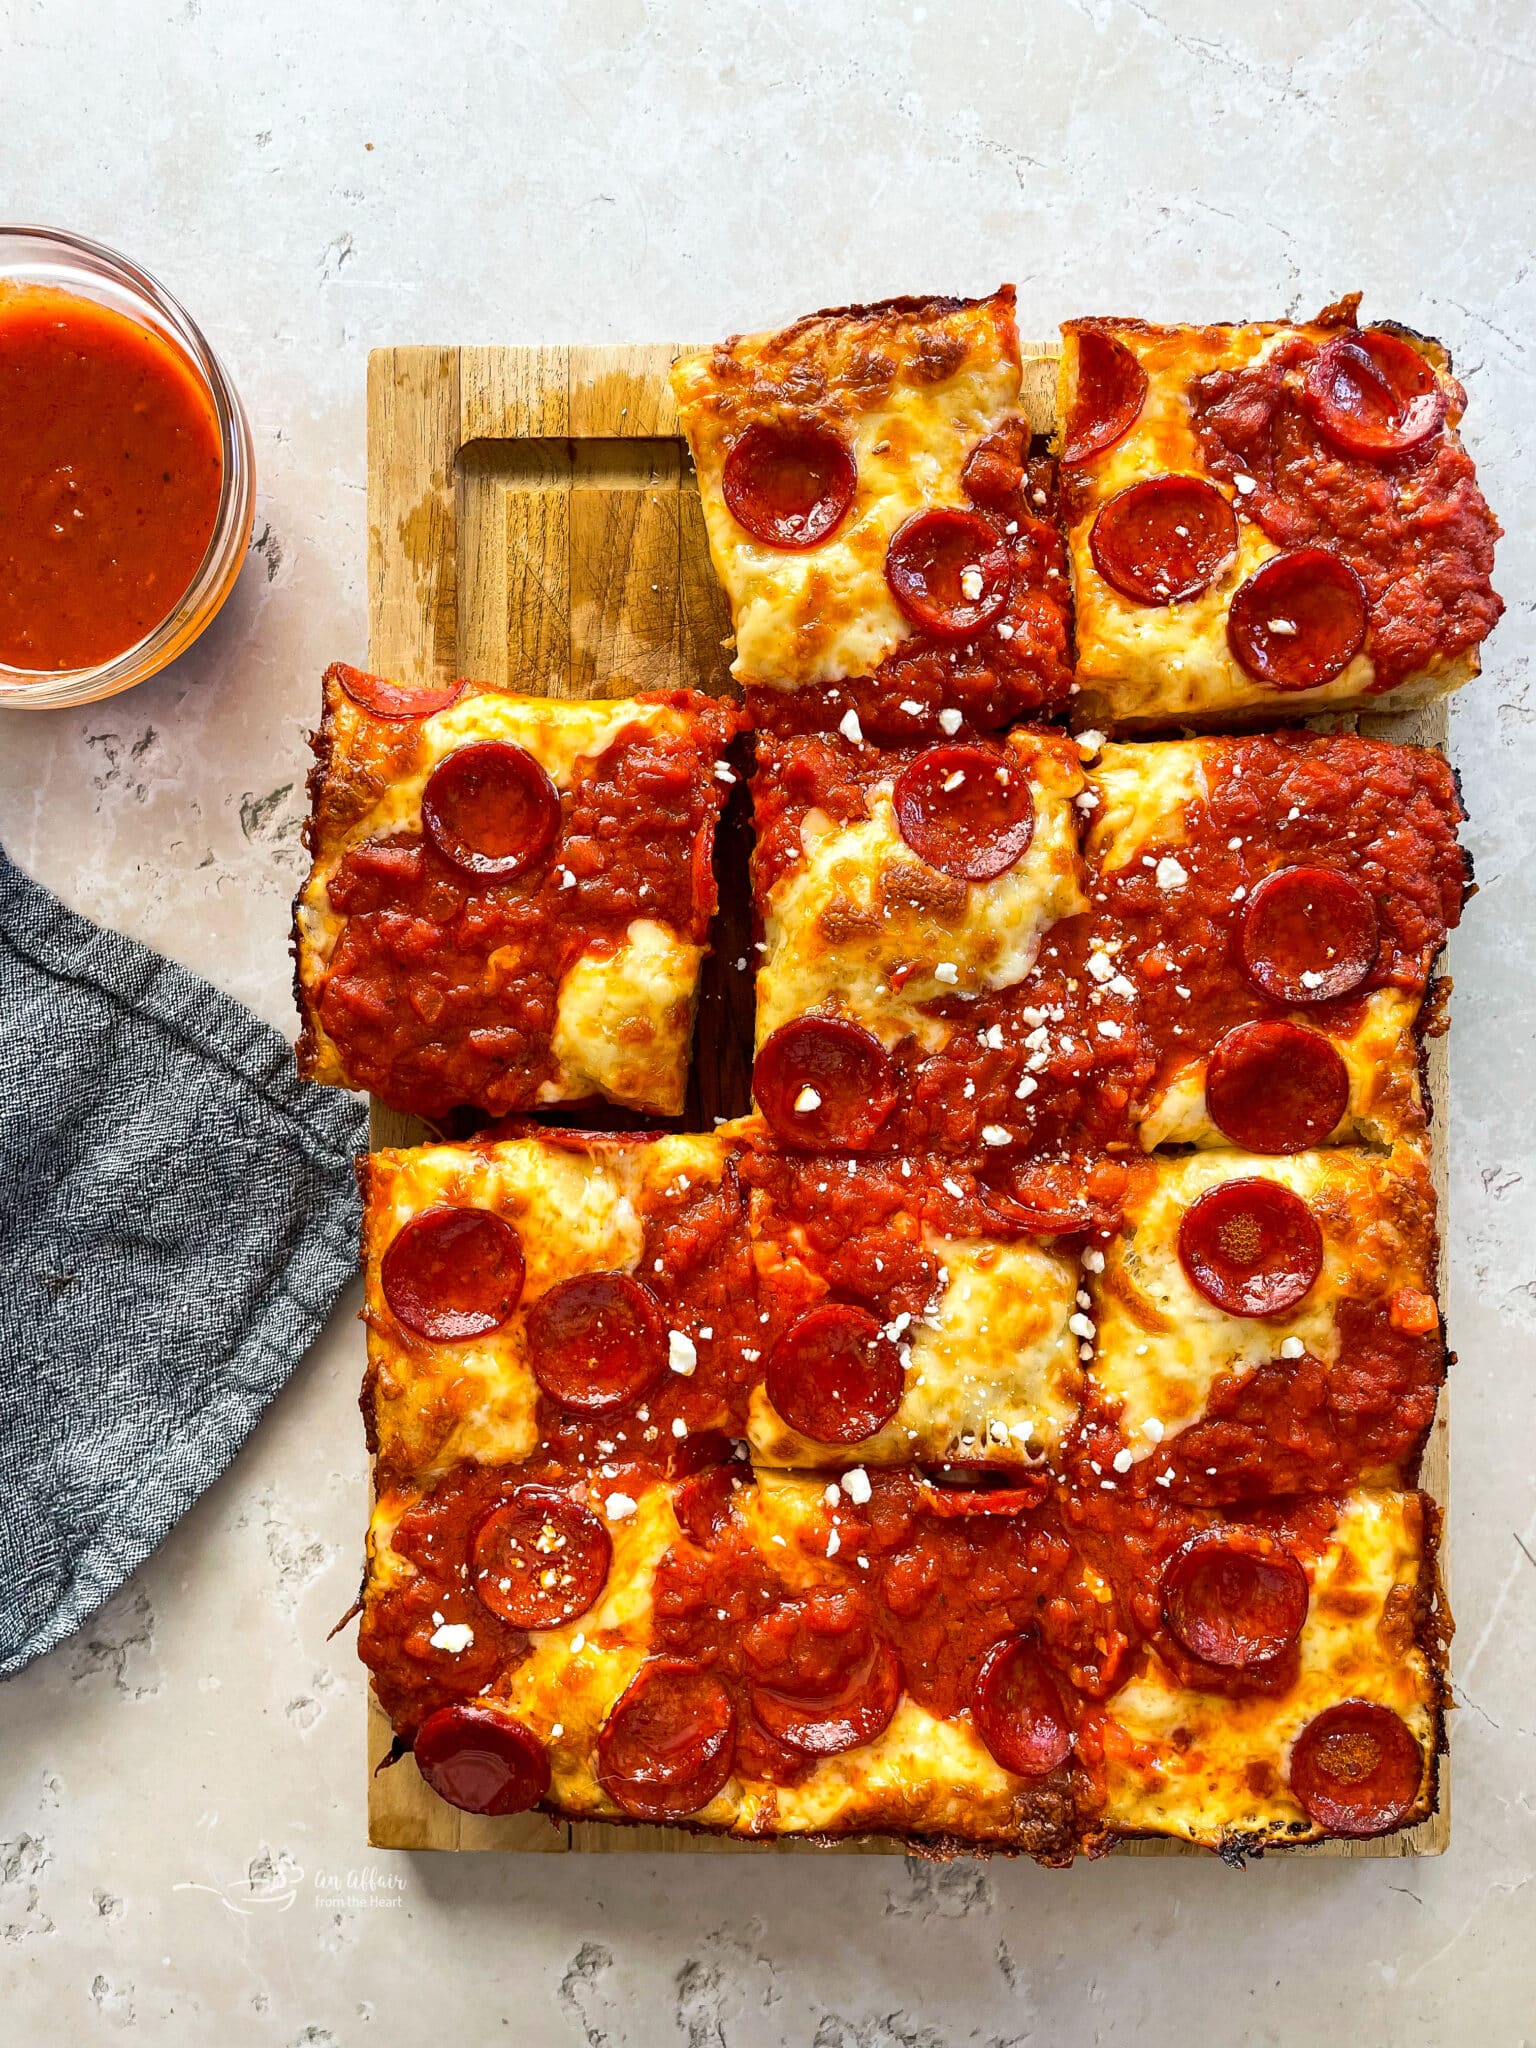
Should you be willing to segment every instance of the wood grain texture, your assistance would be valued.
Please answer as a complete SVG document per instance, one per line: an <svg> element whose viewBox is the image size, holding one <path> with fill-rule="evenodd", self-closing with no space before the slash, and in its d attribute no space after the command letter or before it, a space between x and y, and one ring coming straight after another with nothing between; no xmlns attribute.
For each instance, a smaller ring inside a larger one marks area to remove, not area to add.
<svg viewBox="0 0 1536 2048"><path fill-rule="evenodd" d="M368 386L369 666L399 679L470 674L531 694L584 698L682 686L728 695L729 612L709 561L702 514L666 374L680 347L388 348L370 356ZM904 1854L901 1842L877 1837L813 1851L804 1843L745 1843L654 1827L552 1822L536 1814L491 1821L458 1812L427 1791L409 1758L380 1771L391 1745L390 1723L369 1694L369 1844L383 1848L552 1852ZM690 1129L746 1108L749 1097L752 996L749 905L744 864L751 826L744 788L736 790L719 832L722 909L703 983L687 1113ZM1442 1759L1440 1805L1431 1819L1390 1839L1270 1852L1288 1857L1401 1858L1442 1853L1450 1834L1449 1759ZM1024 344L1023 403L1036 433L1054 426L1055 345ZM1359 719L1360 730L1396 741L1444 747L1448 713L1442 703L1413 713ZM1421 1486L1444 1509L1449 1479L1447 1400L1443 1394L1423 1464ZM439 1135L421 1121L373 1104L372 1147L414 1144ZM1445 1298L1448 1160L1444 1121L1434 1122L1433 1171L1440 1207L1440 1291ZM1430 1103L1449 1103L1446 1040L1428 1048ZM1180 1843L1152 1840L1123 1844L1116 1856L1207 1855Z"/></svg>

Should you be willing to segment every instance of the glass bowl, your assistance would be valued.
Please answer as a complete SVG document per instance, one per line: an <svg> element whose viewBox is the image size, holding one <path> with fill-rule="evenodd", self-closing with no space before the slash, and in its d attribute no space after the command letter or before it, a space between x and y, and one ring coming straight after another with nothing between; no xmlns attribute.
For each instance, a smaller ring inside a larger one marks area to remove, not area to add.
<svg viewBox="0 0 1536 2048"><path fill-rule="evenodd" d="M142 269L107 247L77 235L40 226L0 226L0 281L47 286L97 301L155 331L178 350L204 388L218 421L223 467L221 494L213 532L200 566L174 607L146 636L120 654L87 668L26 672L0 663L0 708L47 709L84 704L120 693L155 674L190 647L218 612L235 583L249 543L254 511L254 451L249 424L237 393L209 343L181 305Z"/></svg>

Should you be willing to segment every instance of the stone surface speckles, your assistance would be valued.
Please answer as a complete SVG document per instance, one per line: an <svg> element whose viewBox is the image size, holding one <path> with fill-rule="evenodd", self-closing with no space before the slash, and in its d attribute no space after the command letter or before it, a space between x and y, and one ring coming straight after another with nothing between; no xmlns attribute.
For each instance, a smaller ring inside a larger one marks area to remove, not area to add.
<svg viewBox="0 0 1536 2048"><path fill-rule="evenodd" d="M1062 1876L1000 1863L941 1871L880 1858L412 1858L363 1848L362 1679L348 1633L325 1636L356 1590L366 1475L355 1401L362 1343L348 1305L225 1479L83 1636L0 1691L0 1983L7 2041L407 2048L439 2038L570 2048L965 2048L988 2043L1331 2042L1399 2048L1529 2040L1536 2010L1536 1259L1536 860L1536 679L1530 667L1536 564L1532 52L1525 0L1387 0L1238 9L1214 0L821 0L576 0L562 7L154 0L109 11L80 0L22 0L4 11L0 187L13 217L69 225L130 250L187 300L234 370L253 417L261 486L252 561L220 623L176 672L84 712L0 716L0 839L75 905L170 951L283 1025L291 1024L286 939L317 677L328 660L364 658L364 367L376 342L700 337L911 287L979 290L1016 277L1025 335L1094 309L1170 318L1310 311L1358 283L1372 311L1443 336L1472 392L1467 436L1506 527L1498 578L1511 609L1452 721L1482 888L1455 943L1453 1274L1457 1807L1452 1852L1436 1862L1109 1863Z"/></svg>

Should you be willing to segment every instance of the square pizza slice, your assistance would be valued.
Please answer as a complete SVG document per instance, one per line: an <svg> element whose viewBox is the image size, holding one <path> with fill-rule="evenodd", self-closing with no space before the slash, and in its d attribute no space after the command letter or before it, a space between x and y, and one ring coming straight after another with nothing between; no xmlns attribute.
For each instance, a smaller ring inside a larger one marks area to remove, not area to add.
<svg viewBox="0 0 1536 2048"><path fill-rule="evenodd" d="M622 1502L636 1476L699 1456L698 1440L740 1426L762 1353L736 1144L724 1128L713 1135L608 1136L543 1130L525 1136L373 1153L360 1163L368 1364L363 1407L381 1481L421 1477L463 1461L588 1471Z"/></svg>
<svg viewBox="0 0 1536 2048"><path fill-rule="evenodd" d="M753 876L755 914L762 931L757 987L755 1097L780 1143L812 1150L931 1152L984 1165L990 1179L1004 1183L1024 1161L1038 1181L1059 1158L1061 1187L1029 1194L1039 1228L1085 1227L1078 1197L1095 1170L1071 1159L1125 1145L1139 1055L1127 985L1099 986L1086 971L1096 947L1077 836L1083 778L1076 744L1066 736L1018 728L1002 740L947 741L928 748L879 750L838 737L758 738Z"/></svg>
<svg viewBox="0 0 1536 2048"><path fill-rule="evenodd" d="M1310 322L1167 327L1120 319L1076 320L1064 326L1058 405L1062 493L1076 609L1077 676L1087 717L1140 724L1301 715L1322 708L1401 709L1448 693L1478 671L1480 646L1503 610L1490 582L1497 528L1458 432L1466 398L1440 345L1396 327L1357 327L1357 294Z"/></svg>
<svg viewBox="0 0 1536 2048"><path fill-rule="evenodd" d="M816 314L780 332L739 337L678 362L671 380L695 462L712 557L732 608L738 676L755 722L779 730L861 730L890 741L996 727L1064 705L1070 693L1069 603L1051 463L1032 454L1011 286L981 300L907 299Z"/></svg>
<svg viewBox="0 0 1536 2048"><path fill-rule="evenodd" d="M1238 1516L1143 1502L1124 1515L1102 1495L1077 1501L1078 1537L1119 1592L1137 1646L1125 1681L1106 1699L1096 1730L1105 1826L1113 1836L1169 1835L1235 1858L1270 1846L1384 1835L1423 1820L1434 1810L1447 1695L1444 1652L1450 1626L1436 1571L1437 1514L1418 1493L1362 1490L1257 1505Z"/></svg>
<svg viewBox="0 0 1536 2048"><path fill-rule="evenodd" d="M1463 815L1452 770L1437 752L1351 735L1285 734L1105 745L1089 772L1090 826L1085 849L1101 950L1089 963L1092 973L1130 989L1147 1069L1134 1111L1141 1145L1229 1145L1276 1155L1353 1138L1379 1143L1424 1129L1420 1032L1432 964L1460 915L1471 871L1456 834Z"/></svg>
<svg viewBox="0 0 1536 2048"><path fill-rule="evenodd" d="M802 1474L754 1472L739 1463L651 1481L616 1522L591 1476L572 1473L539 1486L503 1469L456 1467L432 1486L381 1493L371 1527L361 1646L402 1747L438 1796L474 1812L504 1813L539 1806L562 1817L667 1823L742 1836L833 1838L876 1831L942 1849L991 1847L1061 1864L1103 1835L1092 1729L1106 1690L1122 1676L1127 1645L1111 1585L1070 1536L1061 1506L1042 1483L1027 1504L950 1499L907 1471L877 1472L860 1498Z"/></svg>
<svg viewBox="0 0 1536 2048"><path fill-rule="evenodd" d="M307 839L314 863L295 906L296 989L304 1026L298 1062L309 1078L369 1090L391 1106L433 1119L466 1105L494 1114L597 1096L662 1115L681 1111L700 971L716 901L712 836L732 775L722 756L739 718L731 704L686 692L583 703L527 698L472 683L411 687L338 666L327 672Z"/></svg>
<svg viewBox="0 0 1536 2048"><path fill-rule="evenodd" d="M1351 1486L1412 1483L1434 1414L1446 1356L1435 1296L1437 1205L1421 1148L1405 1142L1384 1153L1344 1147L1277 1158L1211 1150L1145 1159L1133 1167L1121 1226L1102 1251L1087 1253L1092 1330L1081 1456L1084 1482L1112 1484L1143 1496L1217 1503Z"/></svg>

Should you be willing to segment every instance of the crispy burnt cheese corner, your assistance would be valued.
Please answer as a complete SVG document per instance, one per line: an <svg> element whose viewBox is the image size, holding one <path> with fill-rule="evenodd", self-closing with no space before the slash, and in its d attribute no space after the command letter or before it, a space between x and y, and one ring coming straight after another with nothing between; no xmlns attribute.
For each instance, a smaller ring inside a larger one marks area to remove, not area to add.
<svg viewBox="0 0 1536 2048"><path fill-rule="evenodd" d="M829 728L859 704L885 724L914 733L938 711L995 725L1066 694L1066 598L1047 469L1030 461L1012 286L980 300L906 299L815 314L779 332L739 337L678 361L671 375L681 420L693 454L714 566L730 602L735 629L734 673L752 695L795 696L833 706ZM866 693L826 687L874 675L892 656L927 655L885 706ZM905 582L890 543L905 528L897 552L913 573ZM984 442L987 460L967 466ZM956 681L956 661L972 680Z"/></svg>
<svg viewBox="0 0 1536 2048"><path fill-rule="evenodd" d="M313 863L295 904L296 993L303 1024L298 1064L310 1079L369 1090L389 1105L433 1119L466 1105L495 1114L598 1096L659 1115L681 1111L700 972L715 900L711 861L714 828L728 788L722 754L739 721L730 704L685 692L587 702L523 697L472 682L412 689L338 665L327 672L306 836Z"/></svg>
<svg viewBox="0 0 1536 2048"><path fill-rule="evenodd" d="M1301 1564L1307 1581L1305 1618L1286 1670L1246 1686L1221 1673L1180 1673L1164 1647L1145 1650L1137 1673L1106 1702L1104 1819L1114 1835L1170 1836L1234 1858L1269 1847L1391 1832L1427 1818L1435 1809L1439 1757L1444 1749L1444 1640L1450 1625L1437 1578L1437 1512L1425 1496L1412 1492L1356 1491L1334 1500L1292 1503L1266 1515L1265 1526Z"/></svg>
<svg viewBox="0 0 1536 2048"><path fill-rule="evenodd" d="M1132 1111L1140 1146L1232 1146L1283 1152L1357 1141L1382 1146L1426 1130L1421 1074L1425 999L1436 958L1460 913L1470 871L1456 834L1462 815L1452 769L1438 752L1352 735L1280 734L1101 744L1089 770L1088 885L1106 932L1090 971L1128 987L1152 1065Z"/></svg>
<svg viewBox="0 0 1536 2048"><path fill-rule="evenodd" d="M694 1423L718 1427L729 1418L721 1390L734 1374L726 1355L753 1336L744 1314L728 1328L716 1308L723 1295L751 1298L744 1223L733 1177L731 1133L609 1137L545 1131L494 1141L376 1151L360 1162L368 1363L362 1404L380 1474L422 1480L465 1460L517 1465L541 1450L539 1343L558 1348L539 1321L540 1306L560 1294L580 1308L620 1316L639 1298L632 1348L655 1346L657 1388L650 1401L619 1398L610 1436L620 1452L661 1440L686 1397ZM580 1360L584 1323L578 1313L562 1327L571 1331L565 1354ZM479 1236L439 1239L433 1239L452 1218ZM607 1295L581 1296L589 1276L597 1276ZM468 1270L468 1281L452 1281L454 1263ZM688 1230L701 1216L710 1229Z"/></svg>
<svg viewBox="0 0 1536 2048"><path fill-rule="evenodd" d="M1016 986L1027 977L1052 926L1087 909L1073 804L1084 786L1078 748L1067 736L1018 728L999 743L908 752L882 751L839 739L763 742L754 794L761 836L766 820L776 827L771 864L758 849L754 892L764 940L757 977L756 1044L792 1020L810 1015L847 1019L873 1034L887 1051L909 1037L930 1053L943 1047L962 1025L930 1007L949 998L974 999ZM986 777L988 750L1028 785L1034 825L1023 855L985 879L969 880L954 872L977 839L963 809L974 785ZM915 775L924 830L915 846L902 830L903 791ZM835 812L816 799L818 779L838 796ZM925 772L930 761L949 771L935 778Z"/></svg>
<svg viewBox="0 0 1536 2048"><path fill-rule="evenodd" d="M1134 319L1092 318L1065 323L1059 372L1057 441L1075 608L1079 710L1089 721L1133 726L1240 723L1339 709L1407 710L1450 694L1480 670L1479 647L1503 609L1490 583L1496 526L1458 433L1466 398L1441 344L1396 327L1356 328L1357 293L1312 321L1160 326Z"/></svg>
<svg viewBox="0 0 1536 2048"><path fill-rule="evenodd" d="M1437 1247L1434 1192L1423 1148L1407 1141L1383 1152L1343 1147L1278 1158L1208 1150L1141 1160L1132 1169L1122 1224L1088 1278L1093 1354L1087 1373L1087 1399L1106 1430L1094 1447L1095 1469L1113 1467L1135 1491L1215 1502L1330 1490L1353 1484L1411 1484L1433 1417L1446 1357L1435 1293Z"/></svg>

